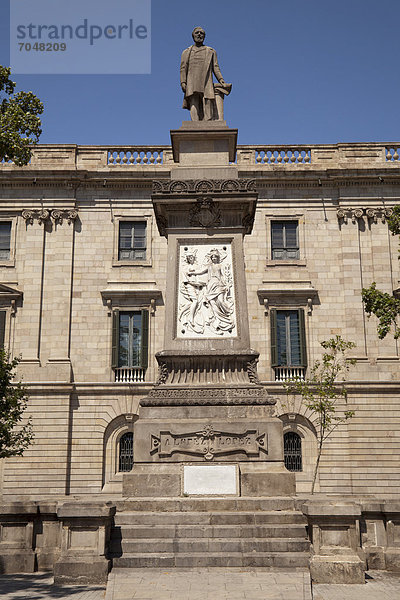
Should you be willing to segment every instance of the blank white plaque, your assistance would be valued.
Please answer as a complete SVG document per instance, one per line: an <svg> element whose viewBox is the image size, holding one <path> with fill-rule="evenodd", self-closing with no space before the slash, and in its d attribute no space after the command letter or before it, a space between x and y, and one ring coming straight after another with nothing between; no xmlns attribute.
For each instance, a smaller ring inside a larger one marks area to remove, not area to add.
<svg viewBox="0 0 400 600"><path fill-rule="evenodd" d="M206 465L196 466L192 465L183 467L183 493L191 495L238 495L238 482L237 465Z"/></svg>

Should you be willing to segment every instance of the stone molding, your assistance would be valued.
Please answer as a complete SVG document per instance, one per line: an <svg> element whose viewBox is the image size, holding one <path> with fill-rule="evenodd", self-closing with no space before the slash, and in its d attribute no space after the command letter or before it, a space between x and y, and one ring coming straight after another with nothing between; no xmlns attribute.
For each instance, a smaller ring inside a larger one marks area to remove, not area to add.
<svg viewBox="0 0 400 600"><path fill-rule="evenodd" d="M242 178L238 179L214 179L192 180L153 179L153 195L188 195L199 194L199 195L216 193L221 194L243 193L250 192L256 192L256 179L251 179Z"/></svg>

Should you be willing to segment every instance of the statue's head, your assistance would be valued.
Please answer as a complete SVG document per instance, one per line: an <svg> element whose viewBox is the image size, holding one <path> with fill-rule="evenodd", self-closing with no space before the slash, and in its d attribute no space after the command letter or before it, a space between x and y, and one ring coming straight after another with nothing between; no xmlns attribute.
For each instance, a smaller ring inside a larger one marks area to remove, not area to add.
<svg viewBox="0 0 400 600"><path fill-rule="evenodd" d="M199 27L195 27L192 32L192 37L195 43L203 43L205 38L205 30L201 27L197 26Z"/></svg>

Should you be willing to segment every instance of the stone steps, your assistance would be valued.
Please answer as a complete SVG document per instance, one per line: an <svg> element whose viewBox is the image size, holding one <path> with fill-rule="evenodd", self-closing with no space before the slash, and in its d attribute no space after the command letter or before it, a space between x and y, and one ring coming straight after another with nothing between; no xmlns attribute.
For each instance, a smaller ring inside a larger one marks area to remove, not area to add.
<svg viewBox="0 0 400 600"><path fill-rule="evenodd" d="M132 539L189 538L239 538L305 538L305 526L294 522L294 524L246 525L242 525L233 527L230 525L197 525L193 524L185 525L141 525L131 526L127 525L121 526L115 526L112 531L112 539L121 540L123 534L123 539Z"/></svg>
<svg viewBox="0 0 400 600"><path fill-rule="evenodd" d="M294 509L294 500L290 498L243 498L214 498L134 499L118 501L114 527L111 533L110 556L115 567L133 568L152 567L162 568L233 567L307 568L309 558L309 542L307 538L305 517Z"/></svg>
<svg viewBox="0 0 400 600"><path fill-rule="evenodd" d="M309 552L270 552L267 554L263 552L251 552L247 553L241 552L212 552L188 553L181 552L177 553L125 553L120 557L113 559L113 566L117 568L172 568L174 567L185 568L218 567L266 567L286 569L297 568L308 568Z"/></svg>
<svg viewBox="0 0 400 600"><path fill-rule="evenodd" d="M295 507L294 499L290 497L268 497L258 498L248 497L228 498L224 497L190 498L158 498L154 499L144 498L136 498L116 501L117 513L126 512L213 512L230 511L234 512L259 511L294 511Z"/></svg>
<svg viewBox="0 0 400 600"><path fill-rule="evenodd" d="M182 511L174 512L129 512L117 513L115 517L115 525L119 526L136 524L141 525L145 524L150 525L170 524L181 525L233 525L251 524L258 525L272 523L289 523L293 524L298 523L305 524L306 520L301 513L286 511L235 512L231 511L195 512L186 512Z"/></svg>
<svg viewBox="0 0 400 600"><path fill-rule="evenodd" d="M127 553L139 553L143 554L154 553L200 553L205 552L218 553L225 552L230 554L240 552L244 553L259 552L303 552L308 550L309 544L306 539L292 538L279 538L271 539L249 538L245 539L237 538L215 538L211 539L205 538L199 540L195 538L177 539L153 538L151 539L138 539L122 540L121 543L117 540L113 540L111 544L111 550L118 552L120 547L124 556Z"/></svg>

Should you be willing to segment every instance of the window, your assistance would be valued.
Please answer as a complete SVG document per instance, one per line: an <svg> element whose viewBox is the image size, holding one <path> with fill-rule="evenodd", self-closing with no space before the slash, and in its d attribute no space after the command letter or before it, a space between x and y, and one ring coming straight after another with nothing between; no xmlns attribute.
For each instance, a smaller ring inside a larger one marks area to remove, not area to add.
<svg viewBox="0 0 400 600"><path fill-rule="evenodd" d="M4 348L5 336L6 313L6 311L4 310L0 310L0 349Z"/></svg>
<svg viewBox="0 0 400 600"><path fill-rule="evenodd" d="M290 471L298 472L302 471L302 446L301 439L300 435L293 431L289 431L284 434L284 457L285 467Z"/></svg>
<svg viewBox="0 0 400 600"><path fill-rule="evenodd" d="M133 464L133 432L125 432L121 437L119 441L118 468L118 472L128 472L132 470Z"/></svg>
<svg viewBox="0 0 400 600"><path fill-rule="evenodd" d="M271 235L272 257L273 260L285 260L283 259L295 260L299 260L298 221L271 221Z"/></svg>
<svg viewBox="0 0 400 600"><path fill-rule="evenodd" d="M281 310L271 309L271 343L272 367L305 367L307 363L305 339L305 332L304 313L303 309L291 310Z"/></svg>
<svg viewBox="0 0 400 600"><path fill-rule="evenodd" d="M11 235L11 221L0 221L0 260L10 260Z"/></svg>
<svg viewBox="0 0 400 600"><path fill-rule="evenodd" d="M146 221L119 221L119 239L118 260L146 260L146 237L147 239L146 225Z"/></svg>
<svg viewBox="0 0 400 600"><path fill-rule="evenodd" d="M116 381L125 382L135 382L144 380L145 371L148 365L148 310L124 311L114 310L113 315L112 365L116 372Z"/></svg>

